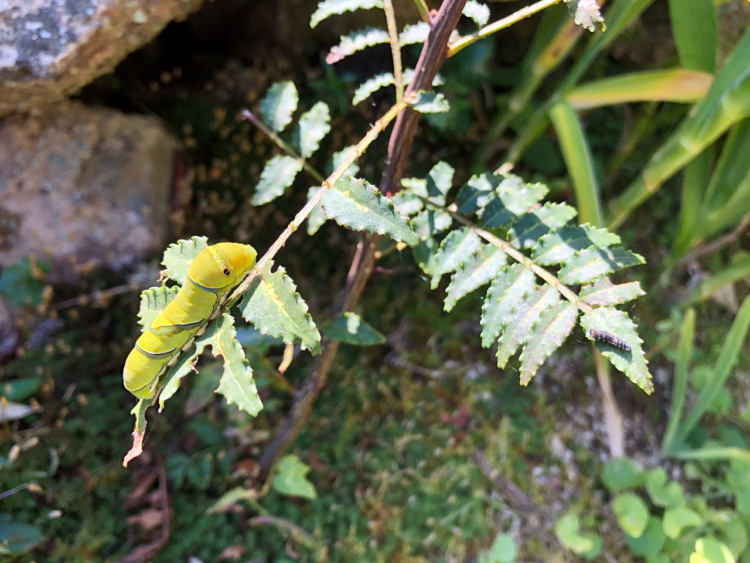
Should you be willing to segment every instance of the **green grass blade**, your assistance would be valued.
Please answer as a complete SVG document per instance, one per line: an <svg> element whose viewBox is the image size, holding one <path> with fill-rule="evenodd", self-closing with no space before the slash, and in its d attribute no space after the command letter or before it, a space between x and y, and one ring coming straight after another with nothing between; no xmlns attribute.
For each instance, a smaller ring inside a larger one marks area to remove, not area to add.
<svg viewBox="0 0 750 563"><path fill-rule="evenodd" d="M642 203L657 191L665 181L683 167L733 125L750 115L750 67L747 62L750 58L750 29L748 29L723 68L714 81L706 96L696 105L681 126L653 156L641 174L622 195L612 202L610 206L613 217L609 228L615 228L620 224Z"/></svg>
<svg viewBox="0 0 750 563"><path fill-rule="evenodd" d="M750 256L744 254L734 258L733 263L728 267L704 280L698 287L694 289L685 301L684 306L688 307L705 300L712 294L726 286L750 276Z"/></svg>
<svg viewBox="0 0 750 563"><path fill-rule="evenodd" d="M713 75L708 73L678 69L637 72L590 82L574 89L565 98L575 109L585 109L623 103L650 101L664 101L682 103L694 103L705 95L713 80Z"/></svg>
<svg viewBox="0 0 750 563"><path fill-rule="evenodd" d="M706 189L711 174L712 152L709 147L689 164L686 168L683 183L682 199L680 207L680 225L672 253L673 259L679 259L690 249L696 240L702 223L699 219Z"/></svg>
<svg viewBox="0 0 750 563"><path fill-rule="evenodd" d="M599 188L595 175L590 150L579 121L571 106L564 102L559 102L550 111L550 117L556 130L567 167L572 180L576 196L580 222L598 225L602 224L602 214L599 199Z"/></svg>
<svg viewBox="0 0 750 563"><path fill-rule="evenodd" d="M716 11L713 0L669 0L669 6L671 25L681 64L684 69L700 70L710 73L715 71L718 34Z"/></svg>
<svg viewBox="0 0 750 563"><path fill-rule="evenodd" d="M730 460L732 459L750 462L750 450L737 447L708 447L695 450L682 451L674 453L674 457L682 459L689 459L706 461L723 460Z"/></svg>
<svg viewBox="0 0 750 563"><path fill-rule="evenodd" d="M713 375L708 383L702 390L694 406L674 435L674 443L682 443L690 432L696 425L723 386L736 364L750 325L750 296L743 303L730 329L713 370Z"/></svg>
<svg viewBox="0 0 750 563"><path fill-rule="evenodd" d="M675 441L675 437L683 411L687 387L688 366L692 355L695 329L695 313L694 309L689 309L686 314L681 327L678 345L677 357L672 394L672 399L667 429L662 444L662 454L666 456L674 453L680 445Z"/></svg>

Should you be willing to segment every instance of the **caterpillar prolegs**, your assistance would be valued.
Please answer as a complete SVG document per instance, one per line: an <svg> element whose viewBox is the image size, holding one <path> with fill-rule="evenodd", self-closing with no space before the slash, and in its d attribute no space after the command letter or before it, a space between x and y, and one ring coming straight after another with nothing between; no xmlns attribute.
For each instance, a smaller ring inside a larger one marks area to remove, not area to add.
<svg viewBox="0 0 750 563"><path fill-rule="evenodd" d="M186 279L177 295L153 321L137 340L125 363L123 374L124 386L139 399L153 397L160 376L177 361L181 352L224 302L233 288L253 269L258 254L251 246L235 243L220 243L205 248L191 262Z"/></svg>

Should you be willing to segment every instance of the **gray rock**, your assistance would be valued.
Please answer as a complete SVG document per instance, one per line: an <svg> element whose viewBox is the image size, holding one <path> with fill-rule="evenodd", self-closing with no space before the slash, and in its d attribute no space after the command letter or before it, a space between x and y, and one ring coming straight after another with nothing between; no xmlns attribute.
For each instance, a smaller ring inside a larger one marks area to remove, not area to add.
<svg viewBox="0 0 750 563"><path fill-rule="evenodd" d="M78 103L63 103L52 109L25 116L9 116L0 121L0 265L11 265L32 254L43 260L51 261L54 268L53 280L74 281L80 273L94 266L105 265L115 269L138 263L146 254L164 249L170 225L172 202L184 203L184 182L174 181L178 143L156 120L142 116L126 115L113 110L90 108Z"/></svg>
<svg viewBox="0 0 750 563"><path fill-rule="evenodd" d="M110 71L129 53L148 42L172 20L183 18L201 5L202 0L0 0L0 116L41 106L61 99L75 92L95 78Z"/></svg>

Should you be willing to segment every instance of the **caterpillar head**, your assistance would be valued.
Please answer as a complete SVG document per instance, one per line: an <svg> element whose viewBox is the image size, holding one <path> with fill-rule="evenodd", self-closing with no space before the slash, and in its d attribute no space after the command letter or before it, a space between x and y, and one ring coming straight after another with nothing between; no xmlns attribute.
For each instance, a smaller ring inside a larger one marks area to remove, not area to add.
<svg viewBox="0 0 750 563"><path fill-rule="evenodd" d="M201 286L211 289L218 289L236 285L255 265L257 253L252 246L235 243L220 243L208 247L199 253L193 261L188 271L188 277Z"/></svg>

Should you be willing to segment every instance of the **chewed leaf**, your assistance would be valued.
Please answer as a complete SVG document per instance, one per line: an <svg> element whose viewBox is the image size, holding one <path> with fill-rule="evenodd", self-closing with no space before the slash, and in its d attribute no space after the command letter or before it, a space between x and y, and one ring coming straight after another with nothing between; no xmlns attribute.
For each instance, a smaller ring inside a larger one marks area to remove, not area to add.
<svg viewBox="0 0 750 563"><path fill-rule="evenodd" d="M584 224L580 226L573 226L565 227L556 232L543 236L539 243L533 250L532 259L542 265L551 265L563 263L576 253L594 245L600 248L604 248L620 243L620 237L603 229Z"/></svg>
<svg viewBox="0 0 750 563"><path fill-rule="evenodd" d="M604 356L608 358L613 365L648 394L653 393L653 385L641 344L641 340L638 335L636 326L624 312L611 307L599 307L581 317L581 325L587 337L592 340ZM622 341L630 350L625 349L615 341L599 340L595 337L598 332L604 333Z"/></svg>
<svg viewBox="0 0 750 563"><path fill-rule="evenodd" d="M298 94L296 88L291 81L274 83L266 95L261 101L261 114L265 123L276 133L280 132L292 121L292 115L297 108L298 100Z"/></svg>
<svg viewBox="0 0 750 563"><path fill-rule="evenodd" d="M330 112L328 106L323 102L317 102L311 109L303 114L300 118L295 137L295 144L299 150L302 158L308 158L319 149L321 140L327 135L330 130Z"/></svg>
<svg viewBox="0 0 750 563"><path fill-rule="evenodd" d="M258 206L268 203L272 201L283 194L286 189L293 183L296 176L303 166L302 161L298 159L285 155L277 155L267 162L261 174L261 178L252 197L251 201L253 205Z"/></svg>
<svg viewBox="0 0 750 563"><path fill-rule="evenodd" d="M580 291L579 296L584 302L592 306L612 306L628 302L646 294L641 288L639 281L616 285L612 284L608 277L602 277L595 280L593 284L585 285Z"/></svg>
<svg viewBox="0 0 750 563"><path fill-rule="evenodd" d="M617 270L645 263L644 259L639 255L621 248L597 248L591 247L572 256L560 270L559 278L562 283L573 284L588 283L601 276Z"/></svg>
<svg viewBox="0 0 750 563"><path fill-rule="evenodd" d="M217 392L223 395L229 404L235 404L241 409L253 416L257 415L263 407L253 377L253 371L246 359L242 347L236 339L236 330L234 326L234 318L226 314L217 322L216 335L212 342L213 356L222 355L224 359L224 368Z"/></svg>
<svg viewBox="0 0 750 563"><path fill-rule="evenodd" d="M324 0L318 4L316 11L312 14L309 27L314 28L321 22L333 15L338 15L350 11L354 11L375 8L383 9L383 4L382 0Z"/></svg>
<svg viewBox="0 0 750 563"><path fill-rule="evenodd" d="M320 353L320 335L308 311L308 307L296 290L295 284L280 266L273 274L271 268L273 264L269 263L261 273L251 284L240 305L243 317L254 324L264 334L282 338L285 343L292 343L296 340L301 341L301 346L315 354Z"/></svg>
<svg viewBox="0 0 750 563"><path fill-rule="evenodd" d="M490 282L507 263L507 257L503 251L492 245L483 245L462 264L452 277L451 281L446 290L446 296L444 304L444 310L450 313L457 301L482 286Z"/></svg>
<svg viewBox="0 0 750 563"><path fill-rule="evenodd" d="M371 346L384 343L386 340L385 336L363 320L360 316L350 312L337 316L324 330L325 335L330 339L349 344L360 346Z"/></svg>
<svg viewBox="0 0 750 563"><path fill-rule="evenodd" d="M369 28L356 31L346 36L342 36L338 45L331 48L326 58L326 64L333 64L342 60L346 57L372 46L376 45L389 43L389 36L386 30L374 28Z"/></svg>
<svg viewBox="0 0 750 563"><path fill-rule="evenodd" d="M347 177L341 179L324 194L321 203L326 214L329 218L335 220L338 224L355 230L386 234L395 240L413 246L418 243L418 239L404 218L397 213L391 201L381 195L376 188L363 180Z"/></svg>
<svg viewBox="0 0 750 563"><path fill-rule="evenodd" d="M177 283L182 284L185 280L190 264L197 255L208 246L208 239L205 237L192 237L191 239L181 240L169 246L164 253L162 264L164 265L169 278Z"/></svg>
<svg viewBox="0 0 750 563"><path fill-rule="evenodd" d="M428 174L426 181L426 189L427 193L426 197L431 201L441 206L445 204L446 200L446 196L452 186L452 182L455 171L453 167L446 163L441 161L434 165Z"/></svg>
<svg viewBox="0 0 750 563"><path fill-rule="evenodd" d="M526 344L520 357L521 362L520 381L522 385L527 385L542 364L566 339L571 332L575 325L579 309L571 302L560 302L555 305L543 311L535 325L531 329L526 339Z"/></svg>
<svg viewBox="0 0 750 563"><path fill-rule="evenodd" d="M452 219L449 214L439 210L425 209L412 219L410 224L416 236L419 240L426 240L447 229L452 225Z"/></svg>
<svg viewBox="0 0 750 563"><path fill-rule="evenodd" d="M150 326L153 321L176 296L180 288L176 286L172 287L153 287L145 290L141 293L140 300L140 306L138 314L139 319L138 323L143 327L142 330L146 330Z"/></svg>
<svg viewBox="0 0 750 563"><path fill-rule="evenodd" d="M166 371L161 377L162 379L159 385L162 386L161 393L157 393L159 400L160 410L164 408L165 402L173 396L179 388L182 378L194 371L194 367L197 362L198 358L203 352L206 346L214 344L215 332L217 323L211 323L203 335L195 339L194 346L189 346L186 351L182 352L178 359L177 363Z"/></svg>

